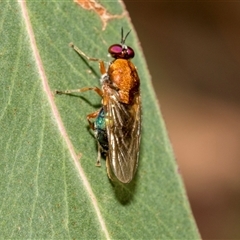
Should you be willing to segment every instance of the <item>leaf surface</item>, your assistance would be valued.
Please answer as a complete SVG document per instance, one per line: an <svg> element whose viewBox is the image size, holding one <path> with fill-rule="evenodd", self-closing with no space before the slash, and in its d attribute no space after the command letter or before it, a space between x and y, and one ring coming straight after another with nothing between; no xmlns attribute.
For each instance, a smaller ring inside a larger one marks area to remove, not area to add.
<svg viewBox="0 0 240 240"><path fill-rule="evenodd" d="M0 226L2 238L89 239L198 239L199 235L193 219L171 147L150 80L146 64L135 33L128 18L122 5L118 1L100 2L109 14L122 16L106 22L106 28L103 32L103 23L97 12L84 9L73 1L59 1L0 2L1 35L0 44L1 107L0 120L1 127L0 172L1 181L0 188L1 205ZM142 140L140 152L140 162L137 174L133 182L128 185L114 184L108 179L104 159L101 168L94 167L97 157L97 148L95 139L89 132L86 115L99 108L101 100L94 92L89 91L78 96L52 95L55 89L62 90L79 88L89 86L99 86L100 73L96 62L88 62L77 55L68 45L72 41L87 55L109 61L107 50L111 44L119 43L121 26L126 31L133 29L127 40L127 45L135 49L136 57L132 60L137 67L141 81L141 88L143 120L142 127Z"/></svg>

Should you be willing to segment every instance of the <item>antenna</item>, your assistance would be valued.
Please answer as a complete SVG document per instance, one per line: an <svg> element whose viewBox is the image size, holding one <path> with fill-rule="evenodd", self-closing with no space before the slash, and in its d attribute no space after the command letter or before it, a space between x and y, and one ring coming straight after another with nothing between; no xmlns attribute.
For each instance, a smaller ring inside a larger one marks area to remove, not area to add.
<svg viewBox="0 0 240 240"><path fill-rule="evenodd" d="M132 31L130 30L125 36L124 38L123 28L122 26L121 31L121 44L124 45L126 40L126 39L130 33Z"/></svg>

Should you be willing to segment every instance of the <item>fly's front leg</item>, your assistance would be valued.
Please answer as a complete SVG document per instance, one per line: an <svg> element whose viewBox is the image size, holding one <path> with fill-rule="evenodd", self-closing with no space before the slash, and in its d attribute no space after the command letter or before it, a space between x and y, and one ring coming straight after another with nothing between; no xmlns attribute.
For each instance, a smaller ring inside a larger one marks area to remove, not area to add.
<svg viewBox="0 0 240 240"><path fill-rule="evenodd" d="M87 55L76 46L72 43L68 44L81 56L85 57L87 60L91 61L95 61L99 62L99 67L101 74L105 74L106 73L105 64L104 66L104 61L100 59L87 56Z"/></svg>
<svg viewBox="0 0 240 240"><path fill-rule="evenodd" d="M87 115L87 119L90 127L94 132L95 130L94 122L93 122L89 119L95 119L98 115L100 111L101 110L98 110L94 112ZM99 166L97 167L101 166L101 161L100 163L101 155L101 147L98 141L98 155L97 159L96 166Z"/></svg>

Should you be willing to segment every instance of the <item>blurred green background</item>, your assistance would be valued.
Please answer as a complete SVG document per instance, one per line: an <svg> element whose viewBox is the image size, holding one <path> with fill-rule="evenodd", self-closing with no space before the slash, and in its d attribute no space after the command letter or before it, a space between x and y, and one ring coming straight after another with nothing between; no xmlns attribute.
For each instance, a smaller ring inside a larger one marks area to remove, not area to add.
<svg viewBox="0 0 240 240"><path fill-rule="evenodd" d="M125 0L126 7L138 34L152 77L154 86L167 127L181 172L184 180L191 205L196 221L203 239L240 239L240 118L240 2L196 2L156 1L135 1Z"/></svg>

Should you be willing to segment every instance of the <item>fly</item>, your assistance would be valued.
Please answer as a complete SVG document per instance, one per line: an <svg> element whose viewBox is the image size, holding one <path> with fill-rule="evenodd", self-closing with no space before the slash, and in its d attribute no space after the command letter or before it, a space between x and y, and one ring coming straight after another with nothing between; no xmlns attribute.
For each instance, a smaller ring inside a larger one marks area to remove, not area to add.
<svg viewBox="0 0 240 240"><path fill-rule="evenodd" d="M67 94L75 92L80 92L80 93L91 90L95 91L102 99L102 106L98 111L88 114L87 118L90 127L93 131L98 143L98 151L97 166L100 166L101 153L105 153L107 170L109 178L113 180L116 178L123 183L129 183L133 178L136 172L138 164L141 133L141 112L140 89L140 80L135 66L131 61L135 54L133 49L125 44L126 39L130 32L130 31L124 36L122 28L121 31L121 44L114 44L109 47L108 51L113 58L106 68L103 60L95 58L89 57L74 45L71 44L72 48L80 55L91 61L98 61L101 74L100 83L102 88L94 87L86 87L79 89L63 91L56 91L57 94Z"/></svg>

